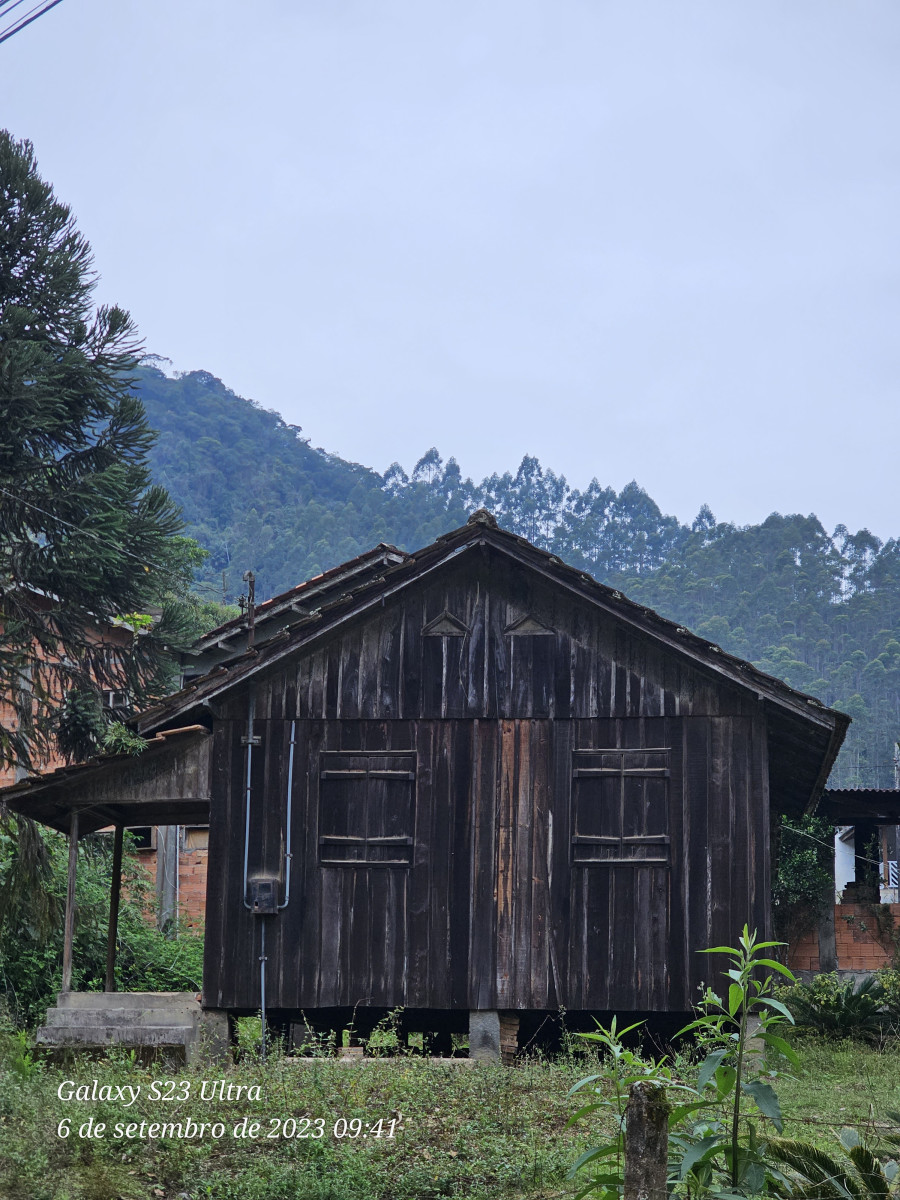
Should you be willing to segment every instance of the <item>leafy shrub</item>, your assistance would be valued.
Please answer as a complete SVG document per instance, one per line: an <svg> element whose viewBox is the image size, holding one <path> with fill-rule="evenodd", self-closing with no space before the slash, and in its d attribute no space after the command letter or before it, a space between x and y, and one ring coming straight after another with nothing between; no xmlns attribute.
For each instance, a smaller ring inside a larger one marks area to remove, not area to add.
<svg viewBox="0 0 900 1200"><path fill-rule="evenodd" d="M130 729L122 721L113 721L107 726L103 736L102 749L105 754L119 754L126 753L134 756L142 753L147 744L146 740Z"/></svg>
<svg viewBox="0 0 900 1200"><path fill-rule="evenodd" d="M63 923L67 878L68 842L62 835L50 832L39 837L32 823L10 817L0 828L0 995L18 1028L38 1024L61 986ZM118 990L201 990L203 938L189 929L182 929L174 940L163 935L154 925L155 888L126 839L118 929L116 980ZM82 839L79 846L72 986L77 990L102 991L105 985L106 949L112 864L112 839L106 834L92 834Z"/></svg>
<svg viewBox="0 0 900 1200"><path fill-rule="evenodd" d="M853 1128L843 1128L839 1137L842 1153L838 1159L810 1143L786 1139L773 1139L769 1145L769 1154L789 1171L789 1175L774 1188L776 1195L802 1200L884 1200L897 1196L898 1164L894 1157L888 1157L886 1162L879 1161L880 1148L868 1145ZM897 1137L888 1140L897 1143Z"/></svg>
<svg viewBox="0 0 900 1200"><path fill-rule="evenodd" d="M883 968L875 974L883 993L882 1005L884 1013L887 1018L887 1023L894 1034L900 1033L900 971L895 968Z"/></svg>
<svg viewBox="0 0 900 1200"><path fill-rule="evenodd" d="M235 1046L237 1060L253 1060L259 1058L262 1041L261 1013L254 1016L235 1017L234 1024Z"/></svg>
<svg viewBox="0 0 900 1200"><path fill-rule="evenodd" d="M833 902L833 827L825 819L817 817L788 818L773 814L771 837L773 862L772 899L775 928L778 936L793 944L814 928L824 907Z"/></svg>
<svg viewBox="0 0 900 1200"><path fill-rule="evenodd" d="M780 989L779 995L789 1006L798 1026L830 1038L852 1038L876 1042L881 1037L883 1022L881 1014L885 999L884 987L874 976L857 983L851 980L842 982L836 972L819 974L809 983L798 983L789 988Z"/></svg>

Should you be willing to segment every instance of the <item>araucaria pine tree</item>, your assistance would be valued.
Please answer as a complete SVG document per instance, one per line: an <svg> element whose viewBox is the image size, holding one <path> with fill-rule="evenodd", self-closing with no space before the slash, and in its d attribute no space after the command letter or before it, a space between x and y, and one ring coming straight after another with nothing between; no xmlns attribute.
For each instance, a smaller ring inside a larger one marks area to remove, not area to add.
<svg viewBox="0 0 900 1200"><path fill-rule="evenodd" d="M166 662L159 654L165 627L140 617L171 588L173 574L190 579L190 550L178 535L180 516L164 489L151 485L146 458L154 437L130 383L140 349L131 317L119 307L93 307L95 280L91 250L68 209L40 176L31 144L0 130L0 624L0 765L35 766L60 734L69 757L83 757L99 737L97 698L102 688L126 691L137 702L158 687Z"/></svg>

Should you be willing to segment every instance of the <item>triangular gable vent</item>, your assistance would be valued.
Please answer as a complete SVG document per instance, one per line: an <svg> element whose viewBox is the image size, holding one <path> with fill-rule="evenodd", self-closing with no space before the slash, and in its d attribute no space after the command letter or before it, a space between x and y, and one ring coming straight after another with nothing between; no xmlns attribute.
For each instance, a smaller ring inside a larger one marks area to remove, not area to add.
<svg viewBox="0 0 900 1200"><path fill-rule="evenodd" d="M460 620L445 609L439 616L424 626L423 631L424 635L464 636L469 632L468 627Z"/></svg>
<svg viewBox="0 0 900 1200"><path fill-rule="evenodd" d="M531 615L527 614L507 626L504 633L515 635L553 635L556 631L543 624Z"/></svg>

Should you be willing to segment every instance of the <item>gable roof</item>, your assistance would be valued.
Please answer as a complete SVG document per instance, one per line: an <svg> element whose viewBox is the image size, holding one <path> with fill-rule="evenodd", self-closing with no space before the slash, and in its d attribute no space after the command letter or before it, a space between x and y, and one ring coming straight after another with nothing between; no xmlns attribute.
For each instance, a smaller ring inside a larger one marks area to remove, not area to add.
<svg viewBox="0 0 900 1200"><path fill-rule="evenodd" d="M198 720L208 713L208 705L223 693L245 683L280 660L315 642L476 547L489 547L663 645L705 672L753 693L766 705L770 734L770 756L774 753L785 781L781 801L791 809L812 809L824 785L851 719L766 673L580 571L521 537L499 528L494 517L484 509L476 511L465 525L442 536L410 555L382 545L375 550L379 568L355 579L345 572L351 562L327 574L347 586L313 589L315 579L268 602L273 613L290 613L291 598L303 594L318 601L309 611L285 623L263 643L228 658L178 692L136 718L137 728L145 734L188 719ZM239 618L202 639L208 645L223 631L247 621Z"/></svg>

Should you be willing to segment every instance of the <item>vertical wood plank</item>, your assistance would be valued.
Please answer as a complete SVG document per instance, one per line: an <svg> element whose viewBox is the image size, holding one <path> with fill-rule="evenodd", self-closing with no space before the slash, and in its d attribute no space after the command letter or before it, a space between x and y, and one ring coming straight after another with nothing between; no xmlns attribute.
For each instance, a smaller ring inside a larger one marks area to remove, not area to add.
<svg viewBox="0 0 900 1200"><path fill-rule="evenodd" d="M496 875L496 971L495 984L498 1007L514 1007L511 995L514 984L514 918L513 903L515 876L514 848L517 774L516 733L516 722L511 720L500 721L500 764L495 871Z"/></svg>
<svg viewBox="0 0 900 1200"><path fill-rule="evenodd" d="M550 728L552 762L552 784L547 826L547 885L549 896L548 954L550 973L547 1007L574 1007L571 979L578 976L577 965L581 960L574 945L578 936L574 915L579 912L574 891L575 881L570 863L571 847L571 813L572 753L575 725L574 721L555 721Z"/></svg>
<svg viewBox="0 0 900 1200"><path fill-rule="evenodd" d="M496 825L499 779L499 723L495 721L477 721L474 731L473 770L472 902L471 907L469 968L469 1008L474 1009L492 1009L497 1007L495 978L496 968L496 905L494 901L496 844Z"/></svg>
<svg viewBox="0 0 900 1200"><path fill-rule="evenodd" d="M319 866L319 787L320 755L325 743L325 724L321 720L302 724L298 730L297 768L294 774L293 838L295 849L293 889L296 897L289 910L292 934L291 945L297 947L292 959L294 976L298 981L298 1007L314 1007L320 1003L323 961L322 952L322 918L324 869Z"/></svg>
<svg viewBox="0 0 900 1200"><path fill-rule="evenodd" d="M710 718L710 767L709 774L710 803L708 809L708 855L710 924L709 928L710 944L732 945L734 934L732 916L734 903L731 884L732 855L734 850L734 798L732 782L732 739L733 729L731 719Z"/></svg>
<svg viewBox="0 0 900 1200"><path fill-rule="evenodd" d="M412 867L408 887L408 1004L414 1007L427 1007L429 957L431 872L433 844L433 821L435 801L434 777L435 767L434 722L424 720L414 723L418 760L416 790L416 825Z"/></svg>
<svg viewBox="0 0 900 1200"><path fill-rule="evenodd" d="M432 772L433 780L431 822L432 834L430 860L428 918L428 1002L430 1007L450 1007L449 949L451 944L450 911L450 858L453 847L453 826L451 772L452 722L439 722L433 726Z"/></svg>
<svg viewBox="0 0 900 1200"><path fill-rule="evenodd" d="M340 681L339 702L339 716L343 719L351 719L358 718L360 710L359 702L360 664L362 649L362 638L360 629L346 629L341 640L341 652L339 674Z"/></svg>
<svg viewBox="0 0 900 1200"><path fill-rule="evenodd" d="M750 723L747 717L733 717L722 719L732 733L729 760L729 775L732 809L730 886L728 890L730 898L729 944L746 922L751 930L757 927L750 899L750 881L753 846L750 812L752 801L749 788L751 776L750 757Z"/></svg>
<svg viewBox="0 0 900 1200"><path fill-rule="evenodd" d="M684 798L684 774L682 721L668 718L664 723L663 744L670 746L669 763L669 805L670 867L665 883L669 928L666 939L667 949L666 988L664 1006L674 1011L688 1011L691 1001L688 984L687 907L687 852L690 826Z"/></svg>
<svg viewBox="0 0 900 1200"><path fill-rule="evenodd" d="M422 659L423 643L434 639L423 639L421 632L425 619L421 597L417 595L409 595L404 598L403 607L403 647L402 696L401 706L403 714L408 718L418 718L425 715L426 709L423 705L421 691L423 681L430 678L430 674L426 674Z"/></svg>
<svg viewBox="0 0 900 1200"><path fill-rule="evenodd" d="M550 989L549 940L550 930L550 911L548 886L549 862L549 832L552 819L553 763L550 722L539 722L533 727L531 758L533 773L533 788L531 814L532 834L532 855L530 867L531 888L530 941L530 957L531 967L527 1003L529 1007L543 1008L548 1006Z"/></svg>
<svg viewBox="0 0 900 1200"><path fill-rule="evenodd" d="M513 956L510 969L512 1007L526 1007L530 1005L532 909L533 895L533 809L536 786L536 772L539 768L533 758L531 740L537 721L517 722L515 734L515 776L513 802L512 874L513 878L511 922L512 926Z"/></svg>
<svg viewBox="0 0 900 1200"><path fill-rule="evenodd" d="M451 783L450 807L452 815L452 831L449 896L450 932L450 967L449 971L450 1005L463 1009L468 1006L469 936L472 903L471 852L473 812L473 724L468 722L453 722L450 731L452 740L450 757Z"/></svg>
<svg viewBox="0 0 900 1200"><path fill-rule="evenodd" d="M690 994L695 996L697 985L713 977L708 957L700 956L697 951L714 944L710 925L711 875L709 840L710 767L710 730L708 717L689 717L683 721L685 766L684 773L685 796L684 800L686 855L684 910L687 916L687 941Z"/></svg>

